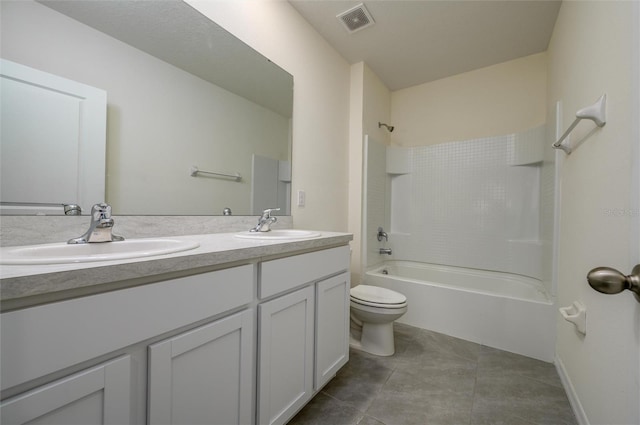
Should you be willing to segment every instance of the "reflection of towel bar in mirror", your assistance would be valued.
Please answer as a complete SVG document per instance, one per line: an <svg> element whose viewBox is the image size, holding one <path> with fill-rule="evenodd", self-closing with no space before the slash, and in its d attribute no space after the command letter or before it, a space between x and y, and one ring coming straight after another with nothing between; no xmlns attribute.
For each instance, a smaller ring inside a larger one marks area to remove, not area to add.
<svg viewBox="0 0 640 425"><path fill-rule="evenodd" d="M588 119L593 121L599 127L603 127L606 123L606 115L605 111L606 103L606 94L604 94L593 104L581 109L576 112L576 118L565 132L552 146L557 149L562 149L567 154L571 154L571 147L561 144L582 119Z"/></svg>
<svg viewBox="0 0 640 425"><path fill-rule="evenodd" d="M207 171L199 170L197 166L192 166L190 169L190 175L193 177L197 177L198 174L204 174L220 178L226 178L236 180L234 181L239 182L243 179L239 172L236 172L236 174L232 174L222 173Z"/></svg>

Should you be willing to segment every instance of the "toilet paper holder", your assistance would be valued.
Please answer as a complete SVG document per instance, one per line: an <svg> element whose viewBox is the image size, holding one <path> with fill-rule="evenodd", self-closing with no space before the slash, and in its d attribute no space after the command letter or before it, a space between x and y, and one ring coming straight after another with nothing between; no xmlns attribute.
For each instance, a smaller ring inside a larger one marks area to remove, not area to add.
<svg viewBox="0 0 640 425"><path fill-rule="evenodd" d="M574 301L571 306L565 307L560 308L559 310L564 319L574 324L577 330L582 334L586 334L586 307L579 301Z"/></svg>

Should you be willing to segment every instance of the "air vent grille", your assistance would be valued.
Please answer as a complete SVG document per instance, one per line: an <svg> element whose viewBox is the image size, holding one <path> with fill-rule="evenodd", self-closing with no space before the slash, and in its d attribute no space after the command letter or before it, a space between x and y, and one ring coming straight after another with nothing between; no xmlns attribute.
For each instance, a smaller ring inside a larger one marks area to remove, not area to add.
<svg viewBox="0 0 640 425"><path fill-rule="evenodd" d="M342 23L344 25L348 32L352 33L361 30L374 24L375 22L363 3L356 6L336 16Z"/></svg>

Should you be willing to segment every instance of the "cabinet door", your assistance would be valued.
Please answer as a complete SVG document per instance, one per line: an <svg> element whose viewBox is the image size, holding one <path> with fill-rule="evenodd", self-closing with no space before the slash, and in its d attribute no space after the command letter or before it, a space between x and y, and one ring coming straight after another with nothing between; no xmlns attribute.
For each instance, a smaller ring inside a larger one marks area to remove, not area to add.
<svg viewBox="0 0 640 425"><path fill-rule="evenodd" d="M345 273L316 283L316 352L315 375L315 389L319 389L327 383L348 360L349 352L349 323L350 305L349 300L350 280L349 273Z"/></svg>
<svg viewBox="0 0 640 425"><path fill-rule="evenodd" d="M70 376L4 401L0 406L1 424L63 424L67 425L114 424L124 424L131 423L131 358L127 355Z"/></svg>
<svg viewBox="0 0 640 425"><path fill-rule="evenodd" d="M314 286L309 286L260 305L259 310L260 341L259 346L258 409L258 420L260 424L283 424L289 419L311 398L313 390L314 302Z"/></svg>
<svg viewBox="0 0 640 425"><path fill-rule="evenodd" d="M155 344L149 347L148 424L253 424L252 394L253 358L253 317L252 310L246 310Z"/></svg>

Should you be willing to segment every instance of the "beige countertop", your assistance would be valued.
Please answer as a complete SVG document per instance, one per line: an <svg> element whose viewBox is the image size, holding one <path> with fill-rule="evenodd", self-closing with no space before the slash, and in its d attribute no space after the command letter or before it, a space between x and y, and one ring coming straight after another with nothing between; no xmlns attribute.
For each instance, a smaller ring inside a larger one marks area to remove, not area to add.
<svg viewBox="0 0 640 425"><path fill-rule="evenodd" d="M170 254L131 259L67 264L35 265L0 265L0 296L2 311L6 311L129 287L237 265L260 261L347 244L353 237L350 233L320 232L320 237L294 240L258 240L237 238L234 233L222 233L180 236L172 236L171 239L180 239L200 242L200 247L191 250Z"/></svg>

